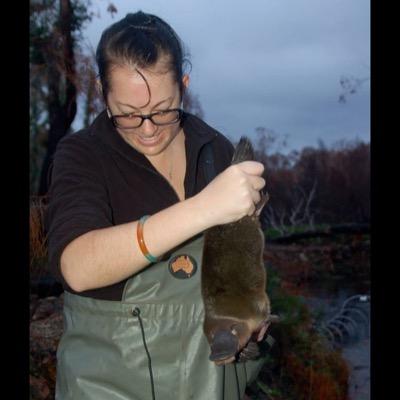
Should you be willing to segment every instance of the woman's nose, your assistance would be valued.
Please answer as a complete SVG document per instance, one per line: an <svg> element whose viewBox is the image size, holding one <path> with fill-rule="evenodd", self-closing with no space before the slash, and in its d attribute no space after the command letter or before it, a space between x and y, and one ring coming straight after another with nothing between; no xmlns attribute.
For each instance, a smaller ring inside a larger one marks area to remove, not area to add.
<svg viewBox="0 0 400 400"><path fill-rule="evenodd" d="M157 130L157 126L154 124L153 124L151 120L147 119L146 118L143 122L141 127L142 133L146 135L147 136L152 136L155 132Z"/></svg>

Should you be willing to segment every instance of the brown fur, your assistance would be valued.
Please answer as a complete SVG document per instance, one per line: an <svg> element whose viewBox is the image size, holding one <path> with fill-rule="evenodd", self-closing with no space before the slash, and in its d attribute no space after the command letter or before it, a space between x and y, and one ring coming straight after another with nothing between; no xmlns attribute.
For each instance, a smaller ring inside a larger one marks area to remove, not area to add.
<svg viewBox="0 0 400 400"><path fill-rule="evenodd" d="M244 347L251 337L270 317L270 304L266 291L266 273L263 260L264 244L264 236L261 230L258 215L268 198L264 195L261 206L253 217L247 216L236 222L212 227L205 232L205 239L202 263L202 293L205 310L204 331L211 347L211 360L221 363L225 360L230 360L240 349ZM239 153L242 160L253 156L251 145L243 138L237 148L235 154ZM239 162L237 156L233 162Z"/></svg>

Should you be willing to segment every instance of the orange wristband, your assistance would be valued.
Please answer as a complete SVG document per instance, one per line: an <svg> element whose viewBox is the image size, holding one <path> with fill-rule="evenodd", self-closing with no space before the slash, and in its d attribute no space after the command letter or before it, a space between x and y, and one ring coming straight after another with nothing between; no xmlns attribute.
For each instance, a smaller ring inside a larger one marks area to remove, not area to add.
<svg viewBox="0 0 400 400"><path fill-rule="evenodd" d="M145 221L149 216L150 215L146 215L142 217L141 218L137 225L137 238L139 246L143 254L149 261L153 263L158 261L158 259L152 255L151 255L146 246L144 241L143 234L143 226Z"/></svg>

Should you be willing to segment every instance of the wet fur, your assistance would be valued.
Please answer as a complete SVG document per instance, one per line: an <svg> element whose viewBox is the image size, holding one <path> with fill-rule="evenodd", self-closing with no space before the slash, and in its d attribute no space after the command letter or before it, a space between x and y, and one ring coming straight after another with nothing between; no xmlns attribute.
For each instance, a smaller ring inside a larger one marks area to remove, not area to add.
<svg viewBox="0 0 400 400"><path fill-rule="evenodd" d="M244 346L263 321L267 320L270 314L270 304L266 291L266 273L263 260L264 244L264 237L257 215L251 217L247 216L236 222L213 227L207 230L205 234L202 264L202 295L205 309L204 330L211 347L211 360L216 361L232 358L238 350ZM232 163L255 159L250 142L247 138L241 138L234 155ZM215 343L220 332L229 332L232 336L230 345Z"/></svg>

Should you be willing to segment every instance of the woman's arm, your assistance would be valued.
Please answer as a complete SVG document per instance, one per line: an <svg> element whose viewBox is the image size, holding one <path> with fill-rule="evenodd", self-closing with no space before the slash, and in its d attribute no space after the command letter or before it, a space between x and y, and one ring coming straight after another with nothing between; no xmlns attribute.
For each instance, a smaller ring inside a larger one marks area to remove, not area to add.
<svg viewBox="0 0 400 400"><path fill-rule="evenodd" d="M195 196L165 209L149 217L144 224L143 235L147 248L152 255L158 257L188 239L212 226L235 221L246 215L251 215L254 211L255 205L260 199L259 191L265 184L264 179L260 177L264 168L262 164L254 161L246 161L229 167L220 174L199 193ZM74 291L79 292L111 285L125 279L146 267L150 263L143 255L137 242L136 229L138 221L91 231L80 236L69 243L62 252L60 261L62 274L67 283Z"/></svg>
<svg viewBox="0 0 400 400"><path fill-rule="evenodd" d="M125 279L146 267L150 263L143 255L138 245L136 232L138 221L91 231L77 238L67 245L61 256L61 271L67 283L74 291L79 292L111 285ZM205 221L199 218L201 214L195 198L193 197L163 210L149 217L144 224L143 235L146 245L150 253L157 257L161 255L206 228Z"/></svg>

